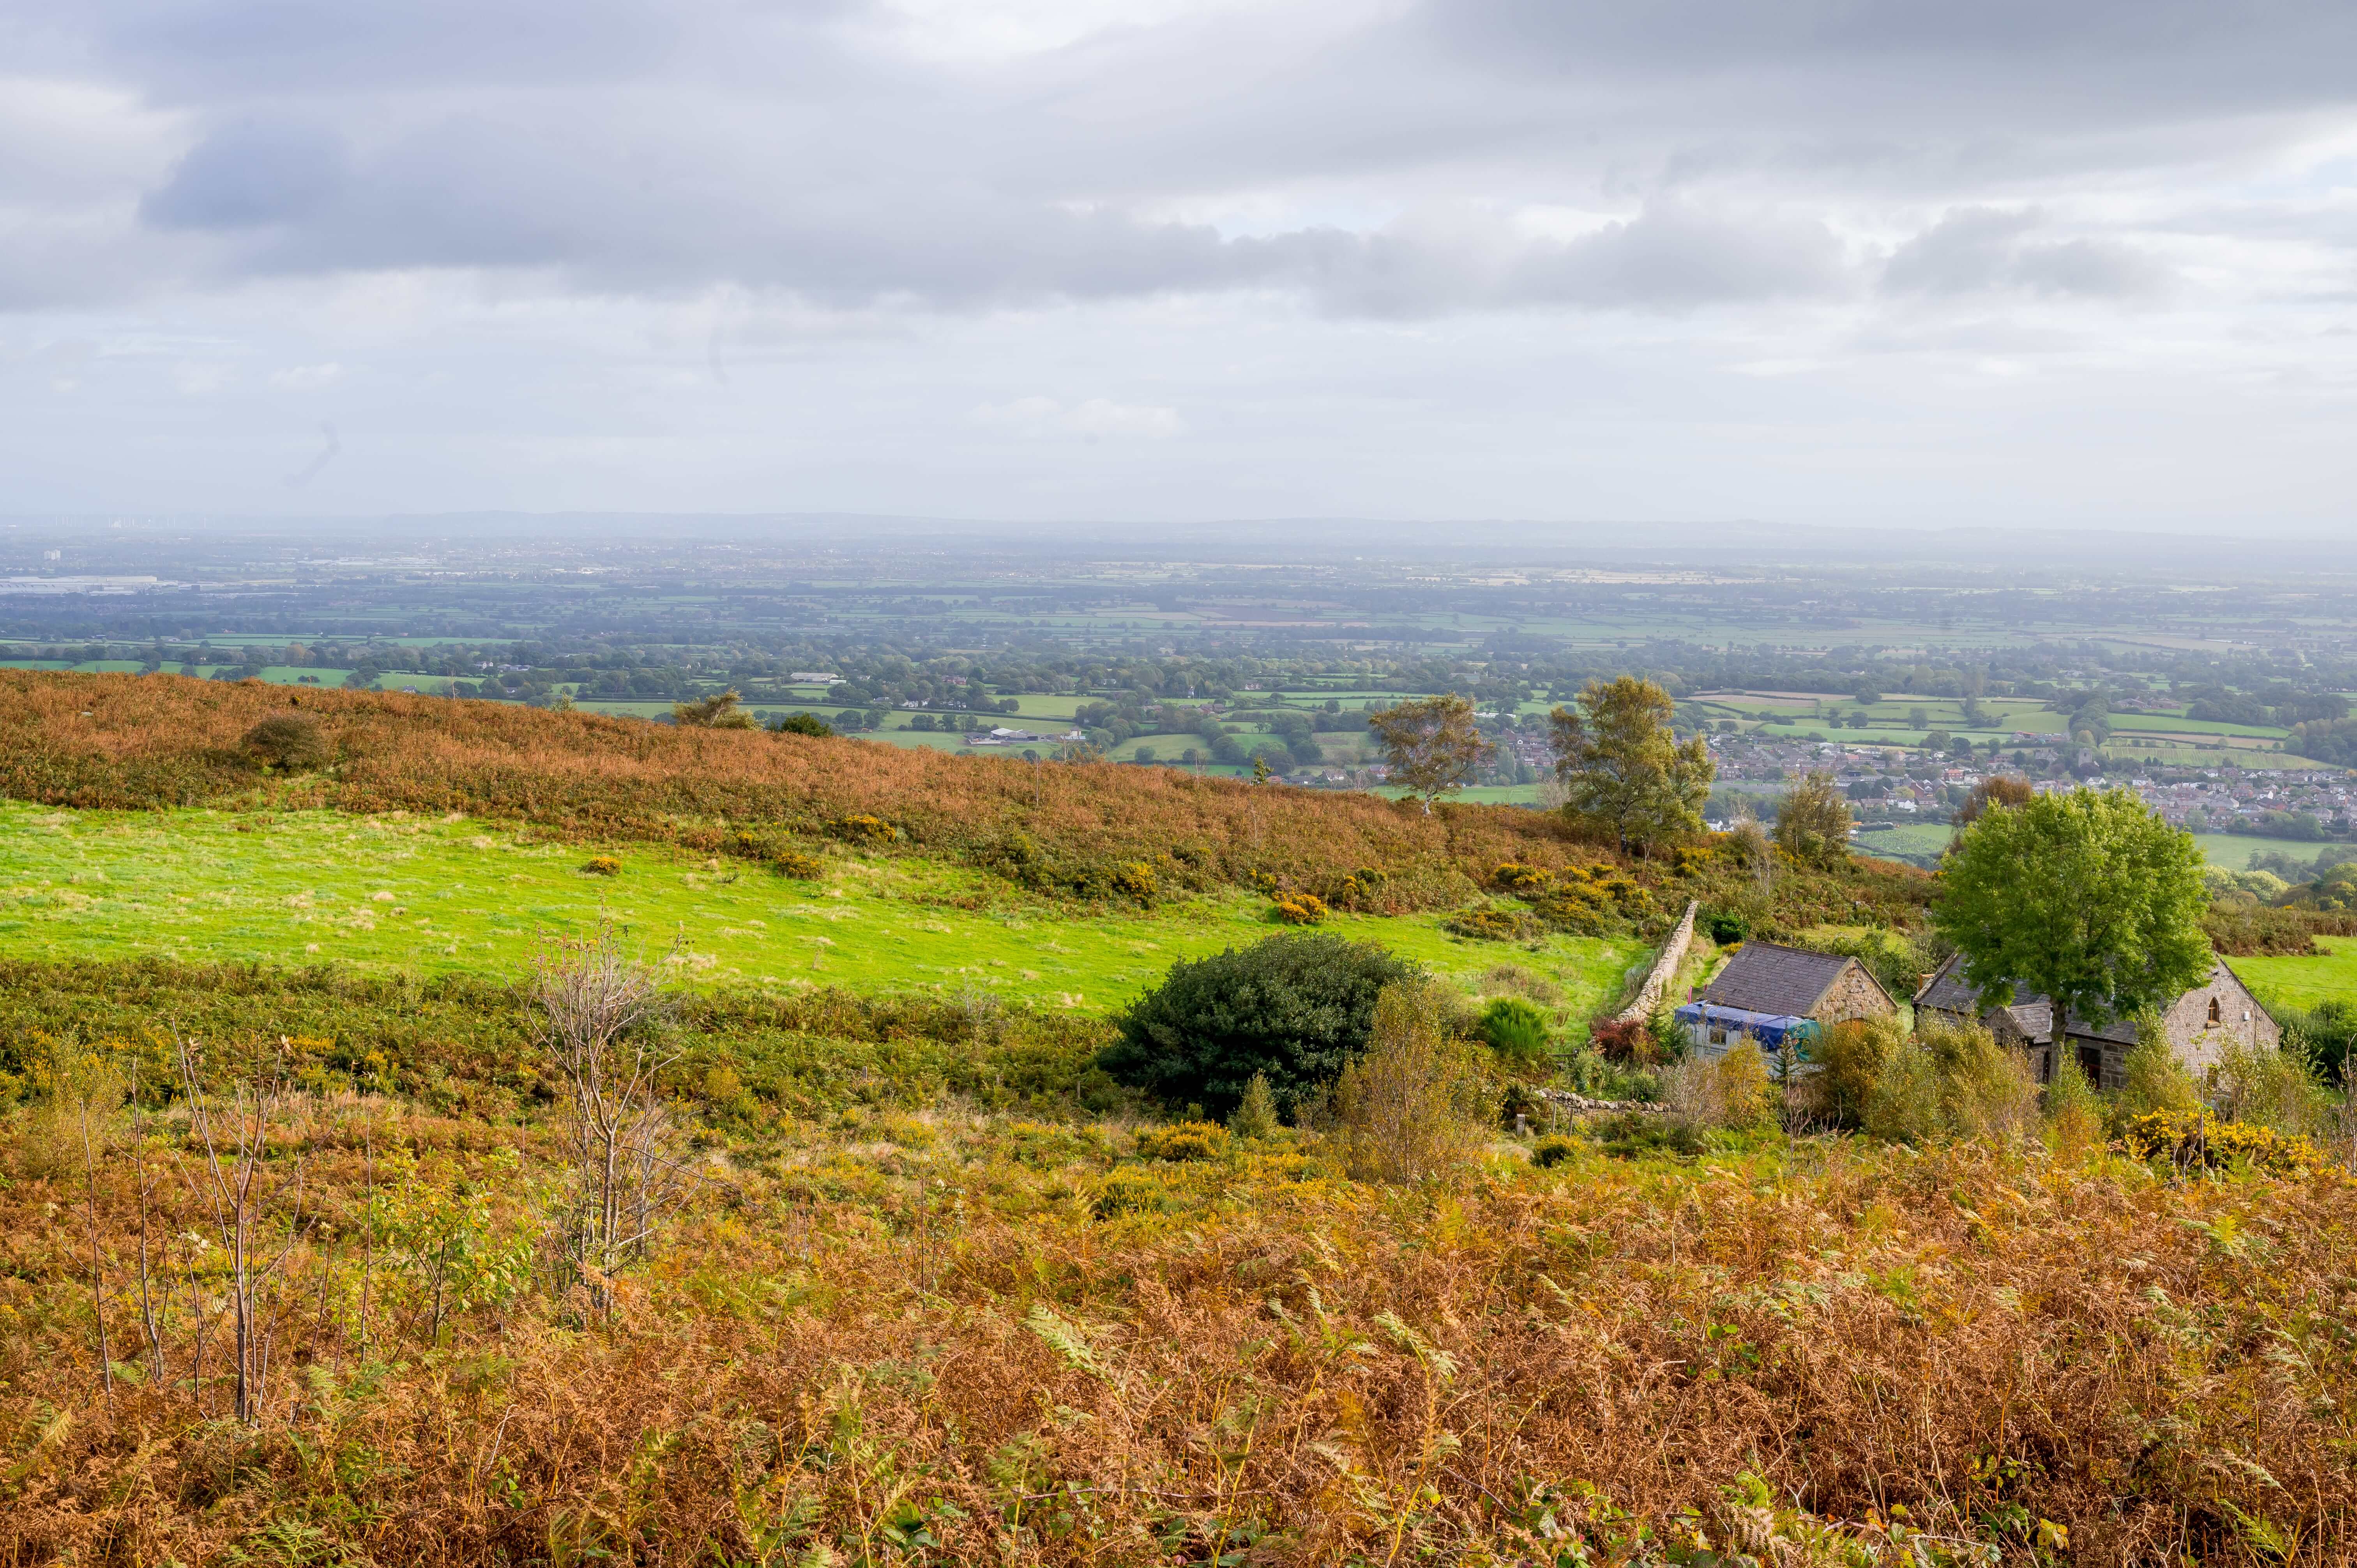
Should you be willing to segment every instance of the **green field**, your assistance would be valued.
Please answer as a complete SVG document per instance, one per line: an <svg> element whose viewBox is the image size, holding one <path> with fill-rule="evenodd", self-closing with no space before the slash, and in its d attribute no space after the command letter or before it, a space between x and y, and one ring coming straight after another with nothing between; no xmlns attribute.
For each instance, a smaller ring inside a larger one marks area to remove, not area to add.
<svg viewBox="0 0 2357 1568"><path fill-rule="evenodd" d="M2319 946L2327 950L2325 956L2294 957L2236 957L2228 961L2233 970L2274 1012L2309 1007L2327 998L2357 1004L2357 939L2325 937L2317 939Z"/></svg>
<svg viewBox="0 0 2357 1568"><path fill-rule="evenodd" d="M2310 861L2324 844L2252 835L2197 832L2192 835L2210 865L2238 871L2246 869L2252 853L2287 854ZM1889 830L1862 833L1852 844L1858 852L1890 858L1939 854L1948 844L1952 829L1945 823L1901 824Z"/></svg>
<svg viewBox="0 0 2357 1568"><path fill-rule="evenodd" d="M466 820L307 812L256 816L206 811L142 813L75 812L0 802L0 950L19 958L167 956L299 965L328 962L425 972L521 973L542 933L582 934L607 907L651 954L666 951L683 981L763 987L834 985L869 991L983 987L1050 1006L1102 1008L1125 1001L1178 960L1254 940L1273 931L1265 901L1242 893L1171 902L1148 912L1094 913L1016 896L1003 881L918 860L828 854L823 879L801 882L734 862L702 861L644 846L617 846L618 876L584 872L590 848L532 841L504 828ZM1635 942L1554 937L1538 947L1462 941L1440 930L1437 915L1337 918L1329 928L1354 940L1374 940L1461 980L1507 959L1551 976L1579 1011L1606 1001L1643 951Z"/></svg>

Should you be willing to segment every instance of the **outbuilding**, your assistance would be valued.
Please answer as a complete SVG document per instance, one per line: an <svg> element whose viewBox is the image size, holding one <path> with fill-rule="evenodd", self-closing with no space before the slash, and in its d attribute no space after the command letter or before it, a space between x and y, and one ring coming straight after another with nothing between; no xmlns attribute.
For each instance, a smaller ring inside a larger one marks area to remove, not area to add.
<svg viewBox="0 0 2357 1568"><path fill-rule="evenodd" d="M1745 942L1698 996L1674 1012L1693 1052L1705 1057L1720 1056L1747 1036L1764 1049L1774 1050L1790 1041L1803 1058L1825 1028L1841 1022L1896 1015L1897 1004L1866 967L1854 957L1823 953L1762 941Z"/></svg>
<svg viewBox="0 0 2357 1568"><path fill-rule="evenodd" d="M2010 983L1996 1003L1985 1008L1966 975L1964 956L1956 955L1937 970L1914 998L1919 1022L1938 1019L1959 1025L1980 1022L2002 1043L2024 1053L2034 1076L2042 1083L2051 1079L2061 1051L2070 1051L2091 1085L2110 1091L2125 1084L2125 1058L2136 1042L2134 1022L2124 1018L2099 1026L2072 1014L2064 1018L2058 1043L2051 1000ZM2160 1015L2172 1053L2194 1073L2218 1062L2229 1045L2272 1047L2280 1045L2280 1026L2222 958L2202 983L2181 993Z"/></svg>

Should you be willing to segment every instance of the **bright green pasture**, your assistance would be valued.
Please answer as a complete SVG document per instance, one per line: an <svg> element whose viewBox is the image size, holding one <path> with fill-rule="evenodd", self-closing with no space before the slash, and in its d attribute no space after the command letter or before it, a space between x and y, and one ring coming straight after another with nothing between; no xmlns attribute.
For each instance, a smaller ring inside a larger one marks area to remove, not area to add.
<svg viewBox="0 0 2357 1568"><path fill-rule="evenodd" d="M606 907L651 954L665 952L684 980L762 986L840 985L866 991L981 986L1051 1005L1098 1009L1127 999L1177 961L1256 940L1273 930L1265 900L1237 894L1169 903L1149 912L1096 913L1016 896L1004 881L922 861L826 851L824 876L811 882L640 845L611 847L619 875L587 874L588 847L539 842L472 820L296 812L260 816L197 810L154 813L79 812L0 802L0 951L15 957L180 958L513 974L524 968L540 934L587 932ZM1459 940L1423 917L1338 917L1329 928L1354 940L1374 940L1465 982L1509 960L1555 979L1576 1014L1605 1002L1644 952L1635 942L1555 937L1538 947Z"/></svg>
<svg viewBox="0 0 2357 1568"><path fill-rule="evenodd" d="M2233 958L2227 961L2232 968L2273 1011L2308 1007L2329 998L2357 1004L2357 939L2325 937L2318 939L2319 945L2328 950L2324 956Z"/></svg>

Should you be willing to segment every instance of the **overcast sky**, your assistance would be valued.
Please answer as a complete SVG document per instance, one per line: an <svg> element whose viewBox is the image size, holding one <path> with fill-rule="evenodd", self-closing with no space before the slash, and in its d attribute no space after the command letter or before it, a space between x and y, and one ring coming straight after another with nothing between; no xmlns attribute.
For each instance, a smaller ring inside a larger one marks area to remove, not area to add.
<svg viewBox="0 0 2357 1568"><path fill-rule="evenodd" d="M1165 520L1301 515L2036 524L2297 533L2349 528L2357 462L2357 5L2330 0L0 0L0 511L365 512L476 509L855 510L981 518Z"/></svg>

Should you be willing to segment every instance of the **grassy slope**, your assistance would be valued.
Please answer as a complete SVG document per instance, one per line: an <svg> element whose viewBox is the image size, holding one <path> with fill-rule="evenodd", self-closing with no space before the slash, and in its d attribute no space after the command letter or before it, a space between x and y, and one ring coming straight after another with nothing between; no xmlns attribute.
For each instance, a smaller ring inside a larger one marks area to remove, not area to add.
<svg viewBox="0 0 2357 1568"><path fill-rule="evenodd" d="M2323 937L2317 940L2326 956L2287 957L2239 957L2228 961L2235 971L2273 1010L2311 1006L2321 1000L2333 999L2357 1004L2357 939Z"/></svg>
<svg viewBox="0 0 2357 1568"><path fill-rule="evenodd" d="M862 991L977 987L1052 1006L1104 1007L1127 999L1174 961L1269 935L1267 900L1239 893L1210 895L1143 912L1082 911L1017 895L1001 880L912 857L865 859L836 850L823 881L804 882L658 847L611 845L624 870L612 878L583 873L587 847L533 840L486 822L299 811L256 815L194 810L156 813L76 812L0 803L0 946L10 958L120 958L158 953L191 961L253 960L296 965L328 961L429 973L520 971L538 932L582 932L606 906L652 950L680 939L679 970L687 980L764 986L837 985ZM1426 916L1338 917L1329 929L1354 940L1374 940L1462 980L1506 958L1555 979L1577 1014L1605 1001L1642 950L1635 942L1557 936L1538 950L1452 939Z"/></svg>

